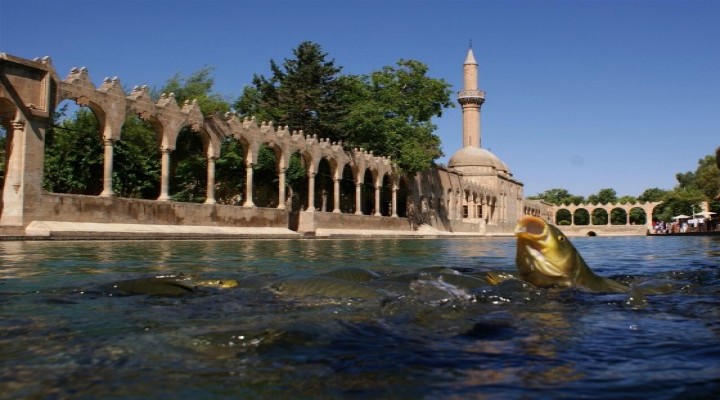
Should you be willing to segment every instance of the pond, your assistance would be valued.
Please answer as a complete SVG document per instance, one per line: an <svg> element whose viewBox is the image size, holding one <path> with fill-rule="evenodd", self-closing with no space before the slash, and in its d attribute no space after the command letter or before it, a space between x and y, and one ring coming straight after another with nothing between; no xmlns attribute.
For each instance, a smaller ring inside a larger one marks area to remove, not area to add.
<svg viewBox="0 0 720 400"><path fill-rule="evenodd" d="M0 398L294 398L365 398L369 399L472 398L506 399L527 398L706 398L720 393L720 237L585 237L572 240L595 273L631 284L652 280L666 282L674 288L669 294L647 295L644 301L630 301L627 294L597 294L575 289L537 289L521 283L471 286L455 285L440 273L415 274L416 279L399 279L417 271L458 270L463 276L479 277L488 271L514 272L515 239L507 238L187 241L56 241L0 242ZM277 282L296 281L338 269L358 267L375 272L387 286L377 289L380 298L337 294L321 296L284 292ZM175 296L114 291L113 282L178 274L195 279L238 280L238 287L213 288Z"/></svg>

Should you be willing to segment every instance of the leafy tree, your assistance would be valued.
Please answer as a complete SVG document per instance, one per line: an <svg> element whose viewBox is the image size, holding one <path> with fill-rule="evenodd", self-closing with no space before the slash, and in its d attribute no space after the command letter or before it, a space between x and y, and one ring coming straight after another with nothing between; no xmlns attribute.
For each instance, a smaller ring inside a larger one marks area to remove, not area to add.
<svg viewBox="0 0 720 400"><path fill-rule="evenodd" d="M662 201L667 192L665 190L657 188L649 188L644 191L637 199L641 202L657 202Z"/></svg>
<svg viewBox="0 0 720 400"><path fill-rule="evenodd" d="M348 139L350 145L364 148L375 153L392 157L402 169L408 172L416 172L427 168L442 155L440 139L433 133L437 127L432 122L433 117L442 115L443 109L454 105L450 101L450 85L444 81L427 77L428 67L422 63L412 60L399 60L394 68L387 66L367 76L359 77L349 77L346 86L356 88L350 96L352 105L347 116L343 122L343 130L351 133Z"/></svg>
<svg viewBox="0 0 720 400"><path fill-rule="evenodd" d="M198 133L194 132L188 127L183 127L179 133L175 149L171 156L170 172L172 196L175 201L201 202L206 199L207 169L206 149ZM159 92L166 93L174 93L176 100L181 107L186 101L197 101L203 115L210 115L216 113L224 113L230 110L230 105L221 95L212 91L214 81L211 67L204 67L185 78L178 74L168 80Z"/></svg>
<svg viewBox="0 0 720 400"><path fill-rule="evenodd" d="M216 162L215 176L216 182L216 192L215 190L216 201L220 204L232 204L239 205L244 195L244 191L246 175L243 156L244 150L238 141L230 137L224 139L221 145L221 157Z"/></svg>
<svg viewBox="0 0 720 400"><path fill-rule="evenodd" d="M293 52L295 58L285 59L282 65L278 65L274 60L269 60L272 76L254 75L252 87L246 87L234 107L242 115L253 116L262 121L272 121L277 125L286 125L295 130L301 130L308 135L316 135L336 141L344 138L338 123L348 108L343 104L342 87L338 80L341 67L335 66L334 60L326 60L327 53L323 52L320 45L305 40Z"/></svg>
<svg viewBox="0 0 720 400"><path fill-rule="evenodd" d="M61 121L47 131L44 173L44 189L50 192L93 195L98 195L103 190L103 154L101 136L97 120L90 109L79 108L72 118L63 118L68 109L67 105L55 113L55 121Z"/></svg>
<svg viewBox="0 0 720 400"><path fill-rule="evenodd" d="M698 166L695 171L690 171L683 173L678 173L676 177L678 184L673 190L667 193L664 198L665 204L660 217L664 220L669 220L673 215L684 214L692 215L692 213L699 211L700 203L707 201L710 205L710 209L716 212L720 212L720 201L714 200L717 195L720 191L720 169L718 169L716 164L717 160L712 154L698 160Z"/></svg>
<svg viewBox="0 0 720 400"><path fill-rule="evenodd" d="M161 171L160 160L156 134L148 124L134 116L125 120L121 133L121 139L114 144L113 189L117 196L131 198L154 199L158 197Z"/></svg>
<svg viewBox="0 0 720 400"><path fill-rule="evenodd" d="M582 196L578 196L571 194L568 190L560 188L554 188L540 193L537 195L527 197L530 199L538 200L542 200L551 204L560 205L568 205L573 204L577 205L581 204L585 202L585 200Z"/></svg>
<svg viewBox="0 0 720 400"><path fill-rule="evenodd" d="M597 194L590 195L587 199L588 203L595 204L609 204L616 203L618 198L615 190L610 188L606 188L604 189L600 189Z"/></svg>
<svg viewBox="0 0 720 400"><path fill-rule="evenodd" d="M295 59L286 59L281 66L271 59L270 66L272 77L255 75L252 86L246 87L234 106L243 116L254 116L260 120L271 120L280 125L288 125L291 129L345 143L348 147L360 147L380 155L391 156L404 171L413 172L428 168L441 154L439 138L433 133L436 128L431 122L432 117L441 116L443 108L454 106L450 99L450 85L444 81L427 77L427 67L418 61L400 60L395 67L388 67L364 76L341 76L341 67L335 67L334 60L328 61L320 46L311 42L302 42L294 52Z"/></svg>

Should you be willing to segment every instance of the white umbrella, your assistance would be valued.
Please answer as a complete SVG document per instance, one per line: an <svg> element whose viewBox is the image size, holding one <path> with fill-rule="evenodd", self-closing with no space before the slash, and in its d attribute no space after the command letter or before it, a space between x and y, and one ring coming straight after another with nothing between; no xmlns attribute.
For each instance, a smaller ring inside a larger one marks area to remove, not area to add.
<svg viewBox="0 0 720 400"><path fill-rule="evenodd" d="M671 218L675 220L680 219L685 219L690 218L689 216L683 214L676 216L673 217Z"/></svg>
<svg viewBox="0 0 720 400"><path fill-rule="evenodd" d="M702 211L704 212L696 213L695 212L694 216L702 216L708 218L712 215L714 215L717 213L708 211Z"/></svg>

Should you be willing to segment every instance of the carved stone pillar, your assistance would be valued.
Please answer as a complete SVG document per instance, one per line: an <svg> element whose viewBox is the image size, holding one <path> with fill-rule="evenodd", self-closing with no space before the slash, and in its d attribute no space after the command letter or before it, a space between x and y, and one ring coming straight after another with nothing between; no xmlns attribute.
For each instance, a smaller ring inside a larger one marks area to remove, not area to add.
<svg viewBox="0 0 720 400"><path fill-rule="evenodd" d="M333 204L334 206L333 213L341 213L340 206L340 179L335 178L337 179L333 179Z"/></svg>
<svg viewBox="0 0 720 400"><path fill-rule="evenodd" d="M279 184L278 191L279 192L278 199L278 205L277 209L283 210L286 209L286 186L285 182L286 178L286 168L280 168L278 176L279 180Z"/></svg>
<svg viewBox="0 0 720 400"><path fill-rule="evenodd" d="M311 213L315 213L315 172L308 172L308 206L306 207L306 211Z"/></svg>
<svg viewBox="0 0 720 400"><path fill-rule="evenodd" d="M397 185L393 185L392 189L391 212L391 216L396 218L398 217L397 210L397 195L398 189Z"/></svg>
<svg viewBox="0 0 720 400"><path fill-rule="evenodd" d="M253 200L253 163L247 163L246 168L246 200L243 206L246 207L255 207Z"/></svg>
<svg viewBox="0 0 720 400"><path fill-rule="evenodd" d="M207 178L206 199L205 204L216 204L215 193L215 157L209 156L207 158Z"/></svg>
<svg viewBox="0 0 720 400"><path fill-rule="evenodd" d="M375 208L374 216L382 216L382 215L380 211L380 198L381 186L377 185L379 186L375 186L375 199L374 204L375 204L374 208Z"/></svg>
<svg viewBox="0 0 720 400"><path fill-rule="evenodd" d="M23 162L24 130L26 126L26 122L22 120L16 120L11 123L13 131L10 155L10 164L6 167L8 171L7 177L16 193L18 193L21 185L23 172L22 169Z"/></svg>
<svg viewBox="0 0 720 400"><path fill-rule="evenodd" d="M104 149L104 163L103 186L103 190L100 195L102 197L110 197L114 196L114 192L112 186L113 163L114 147L114 139L103 139Z"/></svg>
<svg viewBox="0 0 720 400"><path fill-rule="evenodd" d="M161 190L160 195L157 200L160 201L166 201L170 200L169 191L170 155L173 149L165 148L161 148Z"/></svg>
<svg viewBox="0 0 720 400"><path fill-rule="evenodd" d="M355 214L357 215L361 215L363 214L362 209L362 203L361 199L362 191L362 183L356 183L356 209Z"/></svg>

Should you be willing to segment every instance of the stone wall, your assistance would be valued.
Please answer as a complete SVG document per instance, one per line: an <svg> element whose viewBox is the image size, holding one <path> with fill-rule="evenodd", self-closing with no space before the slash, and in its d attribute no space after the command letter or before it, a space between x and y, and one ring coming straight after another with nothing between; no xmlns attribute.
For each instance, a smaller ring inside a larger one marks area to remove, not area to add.
<svg viewBox="0 0 720 400"><path fill-rule="evenodd" d="M256 207L252 208L224 205L213 205L190 203L164 202L149 200L58 194L44 194L39 197L39 201L35 205L34 220L56 221L94 222L129 224L219 226L240 227L288 227L288 213L283 210Z"/></svg>

